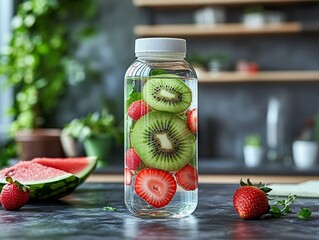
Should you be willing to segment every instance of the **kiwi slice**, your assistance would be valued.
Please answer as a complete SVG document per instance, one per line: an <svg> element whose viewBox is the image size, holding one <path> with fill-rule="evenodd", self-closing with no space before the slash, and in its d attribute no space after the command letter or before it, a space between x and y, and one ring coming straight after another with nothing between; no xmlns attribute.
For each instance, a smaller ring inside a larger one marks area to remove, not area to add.
<svg viewBox="0 0 319 240"><path fill-rule="evenodd" d="M185 83L181 81L177 75L171 74L161 74L150 78L145 84L143 88L143 98L147 103L152 108L159 111L164 111L174 113L180 113L186 110L190 105L192 101L192 94L190 89Z"/></svg>
<svg viewBox="0 0 319 240"><path fill-rule="evenodd" d="M143 116L136 122L131 135L132 144L137 153L146 165L159 169L170 171L179 169L186 165L193 157L195 150L195 140L194 136L184 121L179 117L171 113L153 111Z"/></svg>

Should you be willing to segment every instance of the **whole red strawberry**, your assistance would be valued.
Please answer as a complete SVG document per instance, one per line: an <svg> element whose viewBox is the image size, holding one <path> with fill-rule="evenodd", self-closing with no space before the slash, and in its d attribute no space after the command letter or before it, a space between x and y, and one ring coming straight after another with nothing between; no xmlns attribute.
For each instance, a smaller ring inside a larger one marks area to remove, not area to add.
<svg viewBox="0 0 319 240"><path fill-rule="evenodd" d="M2 207L6 210L17 210L19 209L27 203L29 199L29 188L26 186L22 184L17 181L12 181L14 180L10 177L6 177L6 181L8 182L2 189L1 193L0 200Z"/></svg>
<svg viewBox="0 0 319 240"><path fill-rule="evenodd" d="M244 219L256 219L269 212L270 207L268 202L267 193L272 190L266 186L262 187L260 182L258 186L253 186L253 185L248 178L247 183L244 183L241 178L240 183L242 187L236 190L233 197L233 203L236 210L240 217Z"/></svg>
<svg viewBox="0 0 319 240"><path fill-rule="evenodd" d="M145 101L141 100L138 100L131 103L128 109L128 114L132 119L136 121L140 118L152 110L150 108Z"/></svg>

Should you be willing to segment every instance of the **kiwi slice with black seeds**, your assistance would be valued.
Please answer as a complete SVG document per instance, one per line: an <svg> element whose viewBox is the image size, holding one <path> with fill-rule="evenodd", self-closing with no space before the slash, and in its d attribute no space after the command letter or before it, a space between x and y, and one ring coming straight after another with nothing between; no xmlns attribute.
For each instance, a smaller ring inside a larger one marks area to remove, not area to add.
<svg viewBox="0 0 319 240"><path fill-rule="evenodd" d="M169 171L178 170L192 160L195 150L195 139L193 134L183 120L179 117L171 113L153 111L143 116L136 122L131 135L132 144L138 155L140 156L144 163L150 167Z"/></svg>
<svg viewBox="0 0 319 240"><path fill-rule="evenodd" d="M148 80L145 84L143 88L143 98L147 103L150 107L156 110L174 113L180 113L186 110L190 105L192 101L192 94L190 89L177 75L171 74L164 74L160 75L156 75Z"/></svg>

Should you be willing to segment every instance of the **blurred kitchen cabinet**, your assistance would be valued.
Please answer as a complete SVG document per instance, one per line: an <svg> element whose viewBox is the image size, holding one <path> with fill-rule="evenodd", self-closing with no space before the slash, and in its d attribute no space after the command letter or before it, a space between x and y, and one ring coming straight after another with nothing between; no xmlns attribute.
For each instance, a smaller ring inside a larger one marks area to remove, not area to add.
<svg viewBox="0 0 319 240"><path fill-rule="evenodd" d="M284 22L273 24L267 24L257 27L250 27L246 26L242 23L227 23L205 24L157 24L152 21L152 25L139 25L135 26L134 31L137 36L144 37L182 37L186 38L195 37L225 37L237 35L238 36L268 35L283 34L299 34L305 32L319 32L319 25L311 23L289 22ZM319 81L319 71L314 70L310 71L303 71L262 71L253 73L229 72L211 72L203 71L197 72L200 83L223 83L276 82L312 82ZM319 3L319 0L174 0L133 0L134 6L152 9L163 9L167 10L172 9L189 8L196 9L209 6L221 6L228 7L242 5L257 5L255 4L270 5L274 4L278 5L314 3Z"/></svg>

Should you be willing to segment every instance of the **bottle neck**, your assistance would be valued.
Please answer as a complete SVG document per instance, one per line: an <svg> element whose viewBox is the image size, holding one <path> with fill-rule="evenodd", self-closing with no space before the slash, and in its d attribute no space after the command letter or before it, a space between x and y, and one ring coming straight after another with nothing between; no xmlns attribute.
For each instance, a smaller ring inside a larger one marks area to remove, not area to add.
<svg viewBox="0 0 319 240"><path fill-rule="evenodd" d="M185 53L177 52L139 52L135 54L136 57L143 60L155 59L158 60L185 60L183 59L187 56L186 55Z"/></svg>

